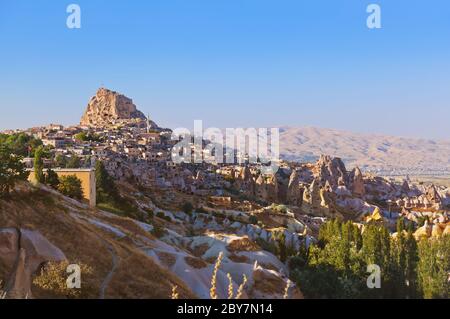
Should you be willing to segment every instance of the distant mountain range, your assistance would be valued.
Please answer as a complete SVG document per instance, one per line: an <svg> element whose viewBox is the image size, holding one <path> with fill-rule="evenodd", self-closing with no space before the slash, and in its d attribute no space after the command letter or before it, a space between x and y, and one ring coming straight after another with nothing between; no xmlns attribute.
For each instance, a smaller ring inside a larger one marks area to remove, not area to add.
<svg viewBox="0 0 450 319"><path fill-rule="evenodd" d="M282 159L304 162L316 161L321 154L325 154L341 158L349 169L358 166L365 171L375 171L379 174L388 175L419 174L432 174L441 175L450 174L450 140L443 141L365 134L361 134L329 129L310 127L280 127L280 151Z"/></svg>

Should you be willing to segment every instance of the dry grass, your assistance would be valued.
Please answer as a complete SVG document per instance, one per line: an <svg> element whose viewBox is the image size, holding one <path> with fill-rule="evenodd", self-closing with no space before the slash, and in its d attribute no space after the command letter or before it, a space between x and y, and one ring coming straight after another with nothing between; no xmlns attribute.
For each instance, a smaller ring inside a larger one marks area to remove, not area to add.
<svg viewBox="0 0 450 319"><path fill-rule="evenodd" d="M228 257L230 260L236 263L250 263L250 259L246 256L240 256L236 254L232 253L234 254L230 254Z"/></svg>
<svg viewBox="0 0 450 319"><path fill-rule="evenodd" d="M218 299L217 290L216 283L217 285L217 274L219 269L222 262L223 256L223 252L221 252L217 258L212 276L211 280L211 284L210 295L211 299Z"/></svg>
<svg viewBox="0 0 450 319"><path fill-rule="evenodd" d="M218 299L217 290L216 283L217 285L217 274L222 262L223 258L223 252L221 252L217 258L212 276L211 280L211 284L210 295L211 299ZM238 288L238 289L235 300L236 299L241 299L243 295L245 286L246 286L247 282L247 278L244 274L242 283ZM229 282L228 287L228 299L233 299L234 295L234 292L233 281L231 276L228 272L227 277Z"/></svg>
<svg viewBox="0 0 450 319"><path fill-rule="evenodd" d="M33 279L33 283L37 288L47 292L55 296L59 296L67 298L79 298L87 295L90 288L84 285L79 289L73 289L69 288L66 281L67 279L67 273L66 271L69 264L67 260L62 262L50 262L41 269L41 273ZM83 264L78 264L80 268L82 279L86 278L88 276L92 275L92 268Z"/></svg>
<svg viewBox="0 0 450 319"><path fill-rule="evenodd" d="M228 245L227 250L231 252L250 251L260 251L261 249L256 243L251 240L246 236L245 237L238 239L234 240Z"/></svg>
<svg viewBox="0 0 450 319"><path fill-rule="evenodd" d="M153 260L126 240L118 240L115 236L96 227L86 222L81 222L73 217L68 213L72 210L78 214L108 222L105 217L89 209L78 208L63 198L41 191L36 193L28 186L11 200L0 200L0 227L18 227L24 229L37 230L52 243L63 251L69 261L85 264L92 268L92 275L82 277L82 285L91 288L83 294L83 298L94 299L99 298L100 288L105 278L112 268L112 256L105 242L109 243L116 249L119 261L118 266L106 290L106 298L169 298L173 284L178 286L180 296L184 298L196 298L191 290L177 277L156 264ZM32 290L34 298L60 298L65 296L33 286ZM112 218L111 222L130 232L134 231L133 221L125 218ZM9 274L0 266L0 279ZM42 200L43 196L52 200Z"/></svg>
<svg viewBox="0 0 450 319"><path fill-rule="evenodd" d="M207 243L196 246L196 247L191 251L194 256L198 257L202 257L208 250L210 248L208 244Z"/></svg>
<svg viewBox="0 0 450 319"><path fill-rule="evenodd" d="M113 244L120 261L119 265L106 291L106 297L113 299L126 299L130 298L137 299L166 299L170 297L174 285L176 285L180 298L185 299L191 299L196 298L189 288L177 277L167 270L161 267L141 251L133 247L129 247L121 242Z"/></svg>
<svg viewBox="0 0 450 319"><path fill-rule="evenodd" d="M290 289L292 284L290 280L288 278L284 292L283 299L289 299L289 295Z"/></svg>
<svg viewBox="0 0 450 319"><path fill-rule="evenodd" d="M69 261L76 261L89 266L93 268L93 276L86 278L86 284L91 287L99 287L102 281L112 266L109 252L99 240L93 229L89 229L85 226L81 225L64 211L58 210L58 203L55 199L55 205L50 206L38 201L28 203L24 201L0 201L0 225L3 227L16 227L24 229L37 230L52 243L63 251ZM57 297L51 293L38 289L33 288L33 296L37 298L52 298ZM85 297L90 298L94 298L98 297L98 292L94 289Z"/></svg>
<svg viewBox="0 0 450 319"><path fill-rule="evenodd" d="M174 285L172 288L172 292L171 297L172 300L176 300L179 299L179 295L177 291L178 290L178 286Z"/></svg>
<svg viewBox="0 0 450 319"><path fill-rule="evenodd" d="M122 218L118 217L102 217L102 219L113 225L118 226L123 230L124 230L129 234L137 235L150 239L154 239L154 237L148 232L138 225L137 225L135 221L127 217Z"/></svg>
<svg viewBox="0 0 450 319"><path fill-rule="evenodd" d="M243 295L245 286L246 286L248 280L246 276L247 275L243 275L243 281L241 285L239 286L238 291L236 297L236 299L241 299Z"/></svg>
<svg viewBox="0 0 450 319"><path fill-rule="evenodd" d="M196 269L199 269L207 267L208 265L205 261L199 258L187 256L184 258L186 263L190 266Z"/></svg>
<svg viewBox="0 0 450 319"><path fill-rule="evenodd" d="M176 257L172 254L164 252L156 252L157 256L158 256L162 263L168 267L172 267L176 262Z"/></svg>
<svg viewBox="0 0 450 319"><path fill-rule="evenodd" d="M212 256L210 257L209 257L205 259L204 258L205 262L207 262L209 264L214 264L216 262L217 258L213 256Z"/></svg>
<svg viewBox="0 0 450 319"><path fill-rule="evenodd" d="M260 270L256 270L254 273L254 282L253 289L261 292L273 295L273 294L277 294L284 293L280 287L285 287L284 280L274 275L268 273L264 273Z"/></svg>
<svg viewBox="0 0 450 319"><path fill-rule="evenodd" d="M233 299L234 294L233 281L231 276L228 272L227 277L229 281L228 292L228 299Z"/></svg>

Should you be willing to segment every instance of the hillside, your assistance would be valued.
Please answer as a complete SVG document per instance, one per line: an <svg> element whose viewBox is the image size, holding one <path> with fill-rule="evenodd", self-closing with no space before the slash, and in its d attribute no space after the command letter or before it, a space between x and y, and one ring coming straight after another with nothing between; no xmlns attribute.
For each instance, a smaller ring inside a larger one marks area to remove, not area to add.
<svg viewBox="0 0 450 319"><path fill-rule="evenodd" d="M222 233L218 218L195 215L189 216L181 212L172 212L158 209L149 198L141 194L137 195L137 190L128 184L127 190L147 213L151 207L156 213L154 217L151 212L147 223L113 214L99 209L91 209L87 205L64 196L42 185L38 187L22 182L9 199L0 201L0 288L11 292L7 297L20 298L100 298L166 299L172 296L172 288L176 285L179 298L208 298L215 265L219 253L223 254L222 264L217 274L216 285L219 298L227 298L229 284L228 273L232 275L235 294L245 275L247 279L242 298L279 298L283 296L287 281L286 266L272 254L261 249L244 235ZM61 291L37 285L34 281L39 275L44 264L62 261L90 268L90 272L82 274L82 288L75 297L67 289ZM293 284L289 292L293 299L303 296ZM25 256L21 264L20 249L25 249ZM225 227L239 227L237 223Z"/></svg>
<svg viewBox="0 0 450 319"><path fill-rule="evenodd" d="M194 297L193 293L178 278L146 256L143 250L139 249L138 243L156 240L153 236L140 227L133 220L117 216L98 210L93 210L83 203L72 200L44 187L37 188L27 184L21 184L11 200L0 200L0 250L3 256L0 260L0 281L6 284L8 276L12 269L12 265L5 256L13 252L5 234L14 229L21 229L21 237L42 238L36 241L36 249L27 249L26 261L48 258L52 250L60 250L69 262L90 267L92 272L82 276L81 298L168 298L171 293L172 285L177 285L181 296ZM41 289L32 284L31 296L35 298L65 298L65 295L52 290ZM18 286L23 289L23 282L19 280ZM28 264L24 273L28 272ZM39 275L38 271L31 275Z"/></svg>
<svg viewBox="0 0 450 319"><path fill-rule="evenodd" d="M365 171L376 171L381 174L407 174L438 173L442 174L450 172L450 141L438 141L387 136L378 135L360 134L336 130L310 127L281 127L280 134L280 151L283 159L307 162L316 161L322 153L337 157L340 157L349 168L358 166Z"/></svg>

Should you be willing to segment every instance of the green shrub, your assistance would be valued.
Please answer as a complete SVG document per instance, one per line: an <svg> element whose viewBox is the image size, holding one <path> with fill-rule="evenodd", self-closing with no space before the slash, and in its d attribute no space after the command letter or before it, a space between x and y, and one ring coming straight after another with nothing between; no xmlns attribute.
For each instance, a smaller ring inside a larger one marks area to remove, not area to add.
<svg viewBox="0 0 450 319"><path fill-rule="evenodd" d="M258 219L255 215L251 215L249 218L249 223L255 225L259 224L258 223Z"/></svg>
<svg viewBox="0 0 450 319"><path fill-rule="evenodd" d="M270 208L275 211L279 213L287 214L288 210L286 206L284 205L282 205L272 204Z"/></svg>
<svg viewBox="0 0 450 319"><path fill-rule="evenodd" d="M53 189L57 189L60 182L59 179L58 175L52 169L48 169L45 176L45 184L53 188Z"/></svg>
<svg viewBox="0 0 450 319"><path fill-rule="evenodd" d="M79 179L74 175L70 175L68 176L63 176L59 178L60 182L58 186L58 190L63 194L69 197L79 200L83 198L83 193L81 184L81 180Z"/></svg>
<svg viewBox="0 0 450 319"><path fill-rule="evenodd" d="M12 153L10 148L4 145L0 144L0 197L9 196L10 192L14 187L17 182L21 180L26 180L29 174L25 169L24 165L21 161L23 158L19 156Z"/></svg>
<svg viewBox="0 0 450 319"><path fill-rule="evenodd" d="M194 208L192 204L193 203L187 202L186 202L182 205L181 210L188 215L192 215L191 214Z"/></svg>
<svg viewBox="0 0 450 319"><path fill-rule="evenodd" d="M153 233L151 234L157 238L160 238L164 236L166 234L166 230L163 228L155 224L153 224L153 229L151 233Z"/></svg>

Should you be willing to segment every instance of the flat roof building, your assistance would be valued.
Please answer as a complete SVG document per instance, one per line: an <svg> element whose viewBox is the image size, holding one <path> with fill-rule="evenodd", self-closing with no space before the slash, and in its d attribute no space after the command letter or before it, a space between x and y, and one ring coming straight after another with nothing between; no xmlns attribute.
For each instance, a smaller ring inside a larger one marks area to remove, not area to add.
<svg viewBox="0 0 450 319"><path fill-rule="evenodd" d="M96 207L96 184L95 169L52 169L59 177L65 176L69 176L73 175L80 179L83 193L83 197L88 201L91 207ZM34 169L29 169L30 173L28 179L30 182L35 183L36 181L34 171ZM47 172L47 168L42 171Z"/></svg>

